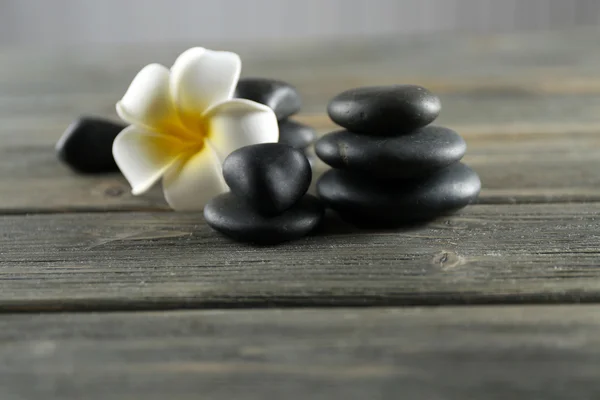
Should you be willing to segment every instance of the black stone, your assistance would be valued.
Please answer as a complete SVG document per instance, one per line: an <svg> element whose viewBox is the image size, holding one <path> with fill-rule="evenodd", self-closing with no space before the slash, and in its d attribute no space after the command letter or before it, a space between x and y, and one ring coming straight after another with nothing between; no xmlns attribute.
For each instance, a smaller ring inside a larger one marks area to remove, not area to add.
<svg viewBox="0 0 600 400"><path fill-rule="evenodd" d="M239 80L234 96L236 98L248 99L268 106L273 109L278 121L281 121L300 111L301 105L301 98L295 87L285 82L281 81L263 78L245 78Z"/></svg>
<svg viewBox="0 0 600 400"><path fill-rule="evenodd" d="M312 177L312 171L309 163L302 151L280 143L265 143L241 148L228 155L223 164L223 175L232 192L237 196L243 199L255 210L264 215L276 215L291 207L308 191Z"/></svg>
<svg viewBox="0 0 600 400"><path fill-rule="evenodd" d="M331 133L321 138L315 145L315 151L319 158L332 167L367 174L373 178L388 179L405 179L419 177L430 174L460 160L466 152L466 143L457 133L444 127L428 126L406 135L394 137L375 137L343 131Z"/></svg>
<svg viewBox="0 0 600 400"><path fill-rule="evenodd" d="M324 213L323 205L318 199L310 195L305 195L295 205L279 215L270 217L261 215L248 206L243 200L231 193L225 193L211 200L204 208L204 217L208 224L214 229L238 241L265 245L278 243L298 239L308 234L320 224Z"/></svg>
<svg viewBox="0 0 600 400"><path fill-rule="evenodd" d="M328 114L333 121L352 132L376 135L394 135L405 134L429 124L437 118L441 109L440 99L423 87L411 85L395 85L393 86L366 87L349 90L338 95L332 99L328 106Z"/></svg>
<svg viewBox="0 0 600 400"><path fill-rule="evenodd" d="M316 131L309 126L290 120L286 120L279 123L279 143L286 144L297 149L304 149L312 144L316 137Z"/></svg>
<svg viewBox="0 0 600 400"><path fill-rule="evenodd" d="M328 206L335 210L346 220L360 226L379 227L396 227L417 222L422 222L450 213L466 206L476 198L481 188L481 182L476 173L463 163L456 163L424 179L405 181L389 182L385 183L356 175L346 171L333 169L325 173L317 184L318 193Z"/></svg>
<svg viewBox="0 0 600 400"><path fill-rule="evenodd" d="M112 152L112 147L115 137L127 126L125 125L98 118L85 117L77 120L70 125L56 144L56 149L58 158L73 169L79 172L92 174L97 173L102 173L115 172L119 170L117 165L114 160Z"/></svg>

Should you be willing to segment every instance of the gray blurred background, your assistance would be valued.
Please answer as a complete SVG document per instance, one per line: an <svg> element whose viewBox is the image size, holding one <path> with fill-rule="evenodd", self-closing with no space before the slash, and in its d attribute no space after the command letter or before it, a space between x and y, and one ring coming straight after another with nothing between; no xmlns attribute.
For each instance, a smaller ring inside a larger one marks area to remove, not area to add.
<svg viewBox="0 0 600 400"><path fill-rule="evenodd" d="M563 28L579 25L593 25L599 22L600 0L0 0L0 43L12 45L32 44L131 43L216 40L271 41L382 35L444 31L498 32Z"/></svg>

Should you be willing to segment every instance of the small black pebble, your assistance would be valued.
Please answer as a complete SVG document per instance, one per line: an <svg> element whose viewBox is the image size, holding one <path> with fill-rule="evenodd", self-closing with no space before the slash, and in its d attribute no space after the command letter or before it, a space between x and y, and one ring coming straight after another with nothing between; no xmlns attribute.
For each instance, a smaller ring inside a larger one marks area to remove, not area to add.
<svg viewBox="0 0 600 400"><path fill-rule="evenodd" d="M303 152L281 143L265 143L241 148L228 155L223 164L223 174L226 182L234 194L245 201L251 208L264 215L277 215L294 205L308 190L312 177L312 171L309 163Z"/></svg>
<svg viewBox="0 0 600 400"><path fill-rule="evenodd" d="M467 146L463 138L453 131L447 128L435 126L428 126L406 135L390 137L376 137L343 131L328 134L319 139L315 145L316 154L326 163L335 168L343 169L370 176L376 179L411 179L428 175L460 160L465 154Z"/></svg>
<svg viewBox="0 0 600 400"><path fill-rule="evenodd" d="M231 193L226 193L212 199L204 208L204 218L212 228L238 241L243 242L264 245L272 245L301 238L317 228L323 218L324 210L322 203L312 195L305 195L293 206L279 215L270 217L262 215L256 212L241 199Z"/></svg>
<svg viewBox="0 0 600 400"><path fill-rule="evenodd" d="M286 144L297 149L304 149L312 144L316 137L316 131L309 126L288 119L279 123L279 143Z"/></svg>
<svg viewBox="0 0 600 400"><path fill-rule="evenodd" d="M465 207L477 198L481 187L480 179L474 171L462 163L456 163L422 179L382 182L354 174L348 171L332 169L325 173L317 183L318 194L328 206L335 210L346 220L361 226L382 227L396 227L411 223L427 221Z"/></svg>
<svg viewBox="0 0 600 400"><path fill-rule="evenodd" d="M126 128L126 125L99 118L89 117L84 117L77 120L70 125L56 144L57 157L64 163L76 171L89 174L106 173L120 171L113 158L112 149L113 143L116 137L122 130Z"/></svg>
<svg viewBox="0 0 600 400"><path fill-rule="evenodd" d="M239 80L234 96L236 98L241 98L251 100L268 106L274 111L278 121L281 121L299 112L301 107L301 98L296 89L291 85L285 82L271 79L261 78L244 78Z"/></svg>
<svg viewBox="0 0 600 400"><path fill-rule="evenodd" d="M365 87L348 90L338 95L331 100L328 106L328 114L333 121L349 131L371 135L384 135L389 136L410 133L433 122L438 116L441 110L441 103L439 98L423 87L412 85L396 85L392 86Z"/></svg>

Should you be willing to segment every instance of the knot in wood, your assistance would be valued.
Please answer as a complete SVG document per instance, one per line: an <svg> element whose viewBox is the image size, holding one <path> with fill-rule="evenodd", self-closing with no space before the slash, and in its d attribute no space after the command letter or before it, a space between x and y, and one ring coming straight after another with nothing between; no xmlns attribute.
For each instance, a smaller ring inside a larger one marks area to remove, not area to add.
<svg viewBox="0 0 600 400"><path fill-rule="evenodd" d="M109 196L110 197L117 197L121 196L125 192L123 188L120 186L114 186L107 188L105 191L105 195Z"/></svg>
<svg viewBox="0 0 600 400"><path fill-rule="evenodd" d="M434 256L432 261L434 265L441 267L443 269L447 269L455 267L463 263L464 259L460 256L454 252L450 251L442 251Z"/></svg>

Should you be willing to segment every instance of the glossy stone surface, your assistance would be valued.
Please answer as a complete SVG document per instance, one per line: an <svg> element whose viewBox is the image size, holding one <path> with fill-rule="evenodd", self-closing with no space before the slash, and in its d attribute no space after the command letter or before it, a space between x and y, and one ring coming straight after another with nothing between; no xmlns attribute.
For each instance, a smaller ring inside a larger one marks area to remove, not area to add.
<svg viewBox="0 0 600 400"><path fill-rule="evenodd" d="M223 175L232 192L255 210L264 215L277 215L290 207L308 191L312 177L311 167L303 152L281 143L265 143L241 148L228 155L223 164Z"/></svg>
<svg viewBox="0 0 600 400"><path fill-rule="evenodd" d="M339 213L344 219L361 226L384 227L395 227L416 222L427 221L463 208L476 199L481 187L480 179L474 171L462 163L456 163L426 178L408 181L382 182L359 176L343 170L330 170L323 175L317 184L318 193L327 205Z"/></svg>
<svg viewBox="0 0 600 400"><path fill-rule="evenodd" d="M115 172L119 170L113 158L112 149L113 142L116 136L127 126L100 118L84 117L77 120L70 125L56 144L56 150L58 158L73 169L82 173L102 173Z"/></svg>
<svg viewBox="0 0 600 400"><path fill-rule="evenodd" d="M333 167L368 175L375 178L390 179L402 179L413 178L430 174L460 160L464 156L467 147L465 141L455 132L447 128L434 126L427 126L407 135L392 137L375 137L343 131L336 132L326 135L317 141L315 148L316 154L326 163Z"/></svg>
<svg viewBox="0 0 600 400"><path fill-rule="evenodd" d="M312 144L316 137L316 131L309 126L288 119L279 123L279 143L286 144L297 149L304 149Z"/></svg>
<svg viewBox="0 0 600 400"><path fill-rule="evenodd" d="M271 79L261 78L244 78L239 80L234 95L235 98L239 98L248 99L268 106L273 109L278 120L281 121L299 112L301 107L301 98L295 87L285 82Z"/></svg>
<svg viewBox="0 0 600 400"><path fill-rule="evenodd" d="M292 207L279 215L270 217L262 215L256 212L241 199L232 193L227 193L216 197L207 204L204 209L204 217L207 223L214 229L238 241L263 245L276 244L287 241L298 239L310 233L320 224L324 214L323 204L314 196L306 195Z"/></svg>
<svg viewBox="0 0 600 400"><path fill-rule="evenodd" d="M441 103L439 98L423 87L411 85L396 85L392 86L365 87L353 89L343 92L332 99L328 106L328 114L334 122L352 132L386 136L405 134L429 124L437 118L441 110Z"/></svg>

